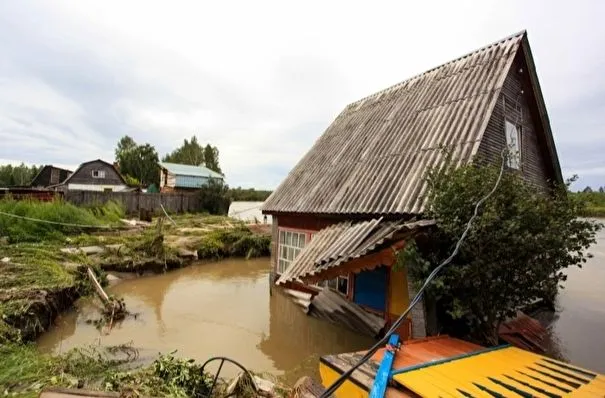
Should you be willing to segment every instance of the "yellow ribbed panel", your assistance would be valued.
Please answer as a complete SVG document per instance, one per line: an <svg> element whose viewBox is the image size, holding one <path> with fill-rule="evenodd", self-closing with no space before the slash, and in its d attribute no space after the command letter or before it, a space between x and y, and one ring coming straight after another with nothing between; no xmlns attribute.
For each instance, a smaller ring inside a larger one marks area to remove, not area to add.
<svg viewBox="0 0 605 398"><path fill-rule="evenodd" d="M393 376L394 380L423 397L564 397L605 397L605 377L590 371L513 347L506 347L441 362L415 367Z"/></svg>

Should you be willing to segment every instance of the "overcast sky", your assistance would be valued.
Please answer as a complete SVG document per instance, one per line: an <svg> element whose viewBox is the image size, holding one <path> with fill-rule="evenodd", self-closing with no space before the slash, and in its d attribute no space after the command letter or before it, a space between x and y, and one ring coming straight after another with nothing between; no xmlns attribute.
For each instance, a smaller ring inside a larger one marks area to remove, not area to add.
<svg viewBox="0 0 605 398"><path fill-rule="evenodd" d="M111 162L116 141L126 133L141 143L150 142L162 157L194 133L202 143L210 142L219 148L221 165L231 186L275 188L346 104L518 31L527 28L565 176L580 174L580 185L605 185L605 60L605 1L494 1L392 2L312 1L296 2L232 1L194 2L106 1L0 1L0 163L19 162L73 166L99 157Z"/></svg>

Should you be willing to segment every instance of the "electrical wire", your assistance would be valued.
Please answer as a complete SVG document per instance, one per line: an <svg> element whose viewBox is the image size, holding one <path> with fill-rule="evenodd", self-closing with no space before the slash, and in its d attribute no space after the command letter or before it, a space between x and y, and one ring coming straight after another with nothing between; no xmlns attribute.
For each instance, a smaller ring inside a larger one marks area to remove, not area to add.
<svg viewBox="0 0 605 398"><path fill-rule="evenodd" d="M92 225L82 224L66 223L48 220L39 219L25 216L15 215L17 214L7 213L0 210L0 215L3 215L9 217L26 220L35 222L66 226L69 227L84 228L107 229L111 229L114 227L107 225Z"/></svg>
<svg viewBox="0 0 605 398"><path fill-rule="evenodd" d="M385 345L392 334L396 331L406 318L408 314L421 299L424 292L428 286L442 269L451 262L458 253L461 246L471 228L472 224L478 215L479 208L484 202L492 196L499 186L505 168L506 160L505 154L508 148L504 148L501 154L502 161L498 177L492 189L475 204L473 215L468 221L465 229L457 242L453 251L447 259L446 259L429 274L425 281L412 300L409 306L399 318L395 321L391 327L379 341L367 351L367 352L357 363L344 373L321 394L320 398L327 398L331 396L354 371L371 358L378 349Z"/></svg>

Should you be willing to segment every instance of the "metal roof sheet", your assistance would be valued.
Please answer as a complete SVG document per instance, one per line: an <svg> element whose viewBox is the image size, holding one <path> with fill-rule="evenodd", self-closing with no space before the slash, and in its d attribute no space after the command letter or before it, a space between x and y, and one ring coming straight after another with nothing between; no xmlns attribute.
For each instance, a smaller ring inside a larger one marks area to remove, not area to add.
<svg viewBox="0 0 605 398"><path fill-rule="evenodd" d="M225 178L221 174L209 169L206 167L201 165L197 166L190 165L178 164L166 162L160 162L159 164L162 168L166 169L171 173L176 175L196 177L217 178Z"/></svg>
<svg viewBox="0 0 605 398"><path fill-rule="evenodd" d="M345 108L267 200L262 209L266 212L341 214L414 214L423 212L426 186L423 176L428 169L442 165L446 155L440 149L445 146L452 149L452 156L458 166L469 162L476 152L509 69L525 34L521 32L353 103Z"/></svg>
<svg viewBox="0 0 605 398"><path fill-rule="evenodd" d="M350 260L368 254L389 239L397 232L405 229L412 230L434 225L435 220L422 220L410 222L398 221L384 221L380 218L356 223L345 222L329 226L316 233L276 282L280 284L320 273L328 269L336 267Z"/></svg>

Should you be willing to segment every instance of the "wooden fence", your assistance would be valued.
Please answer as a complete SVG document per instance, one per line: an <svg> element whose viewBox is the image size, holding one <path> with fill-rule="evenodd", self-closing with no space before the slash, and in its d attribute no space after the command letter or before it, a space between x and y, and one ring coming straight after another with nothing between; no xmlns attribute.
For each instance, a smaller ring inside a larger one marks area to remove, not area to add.
<svg viewBox="0 0 605 398"><path fill-rule="evenodd" d="M161 203L168 213L178 213L195 212L200 210L200 202L199 198L196 194L186 193L153 193L131 192L110 192L88 191L67 191L64 195L65 200L75 205L81 206L101 204L111 201L122 203L127 214L137 214L142 210L150 210L157 214L162 212L160 205Z"/></svg>

